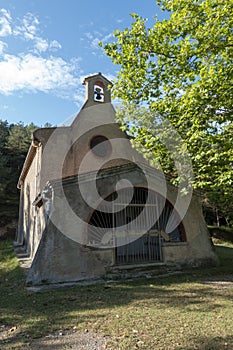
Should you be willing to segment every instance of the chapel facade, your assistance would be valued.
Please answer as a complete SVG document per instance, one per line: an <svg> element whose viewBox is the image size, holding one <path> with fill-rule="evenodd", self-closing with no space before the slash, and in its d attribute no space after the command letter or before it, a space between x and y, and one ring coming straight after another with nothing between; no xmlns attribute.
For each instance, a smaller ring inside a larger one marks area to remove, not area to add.
<svg viewBox="0 0 233 350"><path fill-rule="evenodd" d="M208 231L203 217L199 196L193 193L184 214L185 199L180 198L178 189L170 183L161 171L149 165L142 155L133 149L129 138L115 121L115 110L111 103L111 82L100 73L88 77L83 81L86 88L86 101L70 126L43 128L38 129L33 133L32 140L19 180L20 198L19 219L16 242L26 252L31 263L27 279L28 283L35 284L69 282L105 277L114 270L127 269L133 270L139 267L176 266L198 266L215 264L217 260L210 241Z"/></svg>

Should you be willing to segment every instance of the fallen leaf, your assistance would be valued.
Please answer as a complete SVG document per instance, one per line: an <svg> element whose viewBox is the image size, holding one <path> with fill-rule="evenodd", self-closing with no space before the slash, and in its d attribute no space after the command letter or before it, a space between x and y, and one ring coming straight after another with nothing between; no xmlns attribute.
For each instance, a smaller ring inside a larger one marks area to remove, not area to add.
<svg viewBox="0 0 233 350"><path fill-rule="evenodd" d="M17 328L18 327L14 326L8 330L11 332L14 332Z"/></svg>

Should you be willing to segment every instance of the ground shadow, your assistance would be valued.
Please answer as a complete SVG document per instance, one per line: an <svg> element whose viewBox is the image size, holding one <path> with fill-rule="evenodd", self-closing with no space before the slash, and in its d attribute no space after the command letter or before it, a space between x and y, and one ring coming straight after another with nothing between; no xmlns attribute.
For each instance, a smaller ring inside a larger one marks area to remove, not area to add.
<svg viewBox="0 0 233 350"><path fill-rule="evenodd" d="M35 338L63 328L64 324L69 328L76 324L82 327L89 324L104 323L108 317L112 316L117 309L127 305L140 303L143 299L153 308L155 304L157 309L166 310L166 308L176 309L184 313L195 310L195 313L208 314L215 310L224 308L224 302L218 303L218 299L227 301L233 298L233 289L214 288L210 285L204 283L203 274L198 274L198 270L191 273L159 278L128 280L123 280L109 283L109 282L86 286L78 286L34 293L26 290L25 277L17 265L13 270L2 273L0 287L1 295L0 304L1 308L0 324L11 327L16 326L16 330L9 333L8 338L3 339L1 347L16 343L20 339L26 340L31 337ZM194 340L198 347L190 347L190 349L220 349L223 342L227 343L227 339L218 338L220 348L210 347L207 343L212 341L207 339ZM212 278L210 269L207 278ZM224 248L230 255L229 248ZM20 328L23 323L24 327Z"/></svg>

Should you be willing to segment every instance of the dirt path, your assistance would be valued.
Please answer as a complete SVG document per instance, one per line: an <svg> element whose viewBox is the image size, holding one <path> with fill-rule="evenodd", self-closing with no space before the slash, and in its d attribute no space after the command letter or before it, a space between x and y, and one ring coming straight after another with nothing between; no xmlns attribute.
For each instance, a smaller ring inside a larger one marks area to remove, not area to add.
<svg viewBox="0 0 233 350"><path fill-rule="evenodd" d="M24 345L19 345L18 347L16 343L12 342L1 345L1 350L14 350L18 349L23 350L65 350L69 349L78 350L102 350L107 349L107 343L109 339L101 336L95 333L87 332L79 332L72 330L69 331L59 331L41 338L30 340ZM4 335L2 331L0 338L4 339ZM9 329L4 331L9 334Z"/></svg>
<svg viewBox="0 0 233 350"><path fill-rule="evenodd" d="M214 276L209 278L202 281L202 283L212 287L216 289L231 288L233 288L233 275L227 275L223 276Z"/></svg>
<svg viewBox="0 0 233 350"><path fill-rule="evenodd" d="M106 348L107 339L102 337L97 334L93 333L82 333L75 332L71 333L67 333L51 335L42 338L34 341L26 347L22 348L24 350L41 350L52 349L56 350L67 349L90 350L102 350Z"/></svg>

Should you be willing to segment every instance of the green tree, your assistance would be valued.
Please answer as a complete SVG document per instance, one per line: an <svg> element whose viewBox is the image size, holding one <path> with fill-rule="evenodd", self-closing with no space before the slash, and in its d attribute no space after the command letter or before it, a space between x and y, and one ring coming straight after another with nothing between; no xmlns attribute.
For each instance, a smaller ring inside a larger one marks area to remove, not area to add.
<svg viewBox="0 0 233 350"><path fill-rule="evenodd" d="M26 126L21 122L19 122L11 127L7 141L6 148L10 151L8 152L12 152L16 154L20 154L24 155L27 152L32 139L32 133L36 128L36 126L32 123Z"/></svg>
<svg viewBox="0 0 233 350"><path fill-rule="evenodd" d="M6 205L5 201L6 197L6 190L9 179L9 173L10 173L9 169L7 165L7 156L6 145L9 134L9 132L10 126L9 126L7 121L4 121L0 120L0 211L1 215L0 220L0 225L1 223L1 218Z"/></svg>
<svg viewBox="0 0 233 350"><path fill-rule="evenodd" d="M5 223L13 218L17 217L18 210L19 192L17 188L17 183L29 146L30 146L32 133L36 127L34 124L24 125L23 123L13 124L9 125L7 121L0 121L0 225Z"/></svg>
<svg viewBox="0 0 233 350"><path fill-rule="evenodd" d="M179 133L188 149L192 161L195 177L194 186L203 190L214 204L224 210L229 218L233 219L232 197L233 193L233 135L232 121L233 117L233 8L232 0L158 0L157 3L170 14L169 18L161 21L156 20L152 28L146 27L146 20L135 14L131 15L134 19L131 27L115 33L115 41L104 46L105 51L115 64L120 65L117 82L114 87L114 95L123 100L124 104L147 104L149 111L153 112L151 117L146 113L137 120L131 114L131 120L125 117L124 113L119 114L121 121L130 132L136 136L136 141L140 142L153 154L159 157L160 163L171 173L172 162L166 158L155 134L154 112L169 121Z"/></svg>
<svg viewBox="0 0 233 350"><path fill-rule="evenodd" d="M6 120L4 121L0 120L0 151L3 151L6 145L9 134L9 132L10 126L9 126L7 121Z"/></svg>
<svg viewBox="0 0 233 350"><path fill-rule="evenodd" d="M17 211L18 203L18 198L19 192L17 188L17 182L30 145L32 140L32 133L37 127L32 123L25 126L21 121L11 127L7 141L6 145L7 153L7 165L10 170L10 175L8 183L7 188L6 187L7 193L8 203L12 205Z"/></svg>

